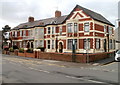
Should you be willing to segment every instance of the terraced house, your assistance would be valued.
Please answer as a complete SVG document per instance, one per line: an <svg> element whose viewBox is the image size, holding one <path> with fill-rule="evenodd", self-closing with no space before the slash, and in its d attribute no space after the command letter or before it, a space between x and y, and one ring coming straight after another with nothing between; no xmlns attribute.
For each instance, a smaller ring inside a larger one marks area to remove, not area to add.
<svg viewBox="0 0 120 85"><path fill-rule="evenodd" d="M85 53L87 48L89 53L108 52L110 52L115 51L115 47L114 30L114 25L111 23L105 18L102 15L85 8L82 7L78 5L76 5L76 6L71 12L69 15L62 16L61 13L62 15L61 11L55 11L55 17L51 18L50 18L39 20L34 21L34 17L30 17L28 18L28 22L24 23L21 24L12 29L10 34L11 36L12 41L12 45L16 45L20 48L32 48L36 49L38 47L44 47L46 52L54 52L67 53L72 52L73 43L74 43L76 51L76 53Z"/></svg>

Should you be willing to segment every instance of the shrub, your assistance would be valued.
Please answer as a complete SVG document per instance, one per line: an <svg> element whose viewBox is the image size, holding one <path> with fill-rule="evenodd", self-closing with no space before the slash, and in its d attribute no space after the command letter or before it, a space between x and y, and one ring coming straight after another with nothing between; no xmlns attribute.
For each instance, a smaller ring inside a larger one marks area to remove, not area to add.
<svg viewBox="0 0 120 85"><path fill-rule="evenodd" d="M22 53L24 53L24 48L19 48L19 52Z"/></svg>
<svg viewBox="0 0 120 85"><path fill-rule="evenodd" d="M33 53L33 49L31 48L30 48L25 52L32 53Z"/></svg>
<svg viewBox="0 0 120 85"><path fill-rule="evenodd" d="M9 48L10 53L11 52L14 52L14 50L12 46L11 48Z"/></svg>

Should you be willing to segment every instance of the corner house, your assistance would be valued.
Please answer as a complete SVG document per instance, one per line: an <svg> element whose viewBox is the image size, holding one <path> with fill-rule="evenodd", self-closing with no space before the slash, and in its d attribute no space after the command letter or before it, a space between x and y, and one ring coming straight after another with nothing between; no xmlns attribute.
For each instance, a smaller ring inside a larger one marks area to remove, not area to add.
<svg viewBox="0 0 120 85"><path fill-rule="evenodd" d="M69 15L61 16L61 11L55 11L55 17L51 18L43 19L35 21L34 18L35 17L29 17L27 23L23 23L17 26L10 31L10 37L12 40L12 45L16 45L20 48L31 48L35 49L38 47L44 47L46 52L53 52L68 53L72 53L73 41L74 39L75 50L76 48L76 53L83 53L87 52L85 50L87 49L89 53L107 52L111 52L115 50L114 28L114 25L111 23L105 18L102 15L85 8L82 7L78 5L76 5L76 6L71 12Z"/></svg>

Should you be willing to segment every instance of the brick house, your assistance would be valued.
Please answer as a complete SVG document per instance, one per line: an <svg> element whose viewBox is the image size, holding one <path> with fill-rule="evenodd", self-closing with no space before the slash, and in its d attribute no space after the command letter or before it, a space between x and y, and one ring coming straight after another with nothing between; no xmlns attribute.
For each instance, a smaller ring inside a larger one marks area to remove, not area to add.
<svg viewBox="0 0 120 85"><path fill-rule="evenodd" d="M89 53L109 52L115 51L115 47L114 30L114 25L101 15L88 9L82 7L78 5L76 5L76 6L71 12L69 15L61 16L61 11L56 10L58 11L55 12L55 16L56 17L39 20L34 21L34 17L29 17L27 23L23 23L19 25L11 30L10 34L12 41L12 45L16 45L20 48L32 48L36 49L38 47L44 47L46 52L55 52L68 53L72 52L72 47L73 41L74 41L76 52L77 53L86 53L86 50L87 48Z"/></svg>

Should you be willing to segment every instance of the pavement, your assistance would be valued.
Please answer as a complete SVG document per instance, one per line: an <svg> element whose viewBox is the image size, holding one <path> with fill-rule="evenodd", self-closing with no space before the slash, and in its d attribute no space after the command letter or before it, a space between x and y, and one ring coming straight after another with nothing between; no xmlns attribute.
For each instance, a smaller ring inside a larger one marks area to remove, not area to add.
<svg viewBox="0 0 120 85"><path fill-rule="evenodd" d="M114 56L111 56L111 57L97 61L93 62L91 62L91 64L96 65L104 65L114 62Z"/></svg>

